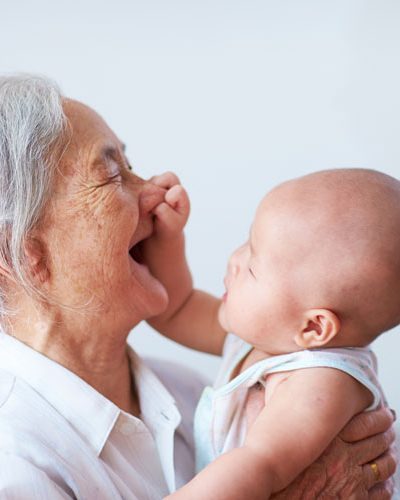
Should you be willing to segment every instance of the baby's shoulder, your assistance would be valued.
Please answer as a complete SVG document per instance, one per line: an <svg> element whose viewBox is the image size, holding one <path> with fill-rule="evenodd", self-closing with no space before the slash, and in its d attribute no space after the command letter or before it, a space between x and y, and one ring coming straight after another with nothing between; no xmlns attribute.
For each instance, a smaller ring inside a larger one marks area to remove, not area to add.
<svg viewBox="0 0 400 500"><path fill-rule="evenodd" d="M347 401L351 401L357 413L362 411L375 409L385 400L379 386L364 376L359 376L351 370L327 364L320 366L315 365L284 372L270 373L265 380L265 407L267 408L273 399L291 401L301 399L305 405L317 405L340 407Z"/></svg>
<svg viewBox="0 0 400 500"><path fill-rule="evenodd" d="M368 394L370 405L369 410L377 407L383 399L383 392L378 381L376 371L376 358L372 351L362 348L337 348L331 349L306 350L270 358L267 363L269 368L260 373L260 381L265 387L266 402L273 397L277 390L284 383L290 381L291 386L307 384L311 390L328 387L351 386L356 393Z"/></svg>

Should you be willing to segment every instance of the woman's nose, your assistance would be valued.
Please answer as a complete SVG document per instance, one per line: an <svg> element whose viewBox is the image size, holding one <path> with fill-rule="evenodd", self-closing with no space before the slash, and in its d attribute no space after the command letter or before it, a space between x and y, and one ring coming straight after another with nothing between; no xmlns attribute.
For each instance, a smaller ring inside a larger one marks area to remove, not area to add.
<svg viewBox="0 0 400 500"><path fill-rule="evenodd" d="M139 203L140 209L143 214L147 214L151 213L153 209L161 203L164 199L165 194L166 190L148 181L144 181L141 191L139 199Z"/></svg>

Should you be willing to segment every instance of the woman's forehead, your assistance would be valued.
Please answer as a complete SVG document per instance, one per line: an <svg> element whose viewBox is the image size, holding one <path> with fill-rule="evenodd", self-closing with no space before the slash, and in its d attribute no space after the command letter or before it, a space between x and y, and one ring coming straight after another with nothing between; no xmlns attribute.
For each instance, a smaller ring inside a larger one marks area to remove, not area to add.
<svg viewBox="0 0 400 500"><path fill-rule="evenodd" d="M101 139L102 137L119 141L114 133L99 114L89 107L80 102L68 99L63 100L63 109L69 124L72 137L75 142L84 144L84 143Z"/></svg>
<svg viewBox="0 0 400 500"><path fill-rule="evenodd" d="M72 162L75 165L82 162L88 167L107 151L114 149L123 150L124 146L114 133L108 126L101 116L89 107L77 101L69 99L64 99L63 104L63 109L67 119L69 132L67 140L67 145L63 154L61 163L65 165L67 169Z"/></svg>

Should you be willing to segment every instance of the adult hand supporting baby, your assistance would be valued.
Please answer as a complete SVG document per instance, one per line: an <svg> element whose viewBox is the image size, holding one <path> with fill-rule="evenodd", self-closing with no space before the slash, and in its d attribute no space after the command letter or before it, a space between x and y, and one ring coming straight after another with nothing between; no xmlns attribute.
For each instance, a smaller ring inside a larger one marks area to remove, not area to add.
<svg viewBox="0 0 400 500"><path fill-rule="evenodd" d="M288 488L270 497L279 500L313 500L317 498L335 498L361 500L381 500L390 499L393 492L393 483L391 477L396 469L396 458L392 446L395 437L392 425L394 420L392 413L387 408L375 411L363 413L354 417L316 462L303 472ZM379 481L371 467L371 463L377 464L379 472Z"/></svg>

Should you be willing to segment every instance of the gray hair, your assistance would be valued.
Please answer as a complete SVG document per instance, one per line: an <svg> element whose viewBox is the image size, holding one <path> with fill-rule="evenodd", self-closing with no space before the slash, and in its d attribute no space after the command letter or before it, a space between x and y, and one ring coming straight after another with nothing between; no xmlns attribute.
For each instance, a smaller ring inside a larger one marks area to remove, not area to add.
<svg viewBox="0 0 400 500"><path fill-rule="evenodd" d="M27 271L24 247L28 234L39 222L48 198L53 177L58 161L55 154L66 129L67 121L62 108L62 97L59 89L55 83L45 78L31 75L15 75L11 76L0 76L0 265L11 275L14 280L30 292L40 293L33 283ZM4 280L0 280L0 318L12 312L7 308L6 301L7 294L4 284Z"/></svg>

